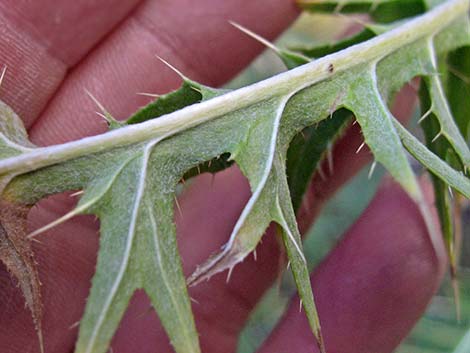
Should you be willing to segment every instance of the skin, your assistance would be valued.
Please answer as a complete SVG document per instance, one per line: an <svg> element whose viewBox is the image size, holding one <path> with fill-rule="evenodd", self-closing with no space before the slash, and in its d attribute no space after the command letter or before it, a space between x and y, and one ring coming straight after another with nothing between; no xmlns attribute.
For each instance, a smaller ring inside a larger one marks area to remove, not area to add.
<svg viewBox="0 0 470 353"><path fill-rule="evenodd" d="M104 132L107 126L92 112L97 109L83 91L90 90L115 117L124 118L148 100L133 93L138 92L164 93L179 86L179 78L155 58L155 53L166 59L192 79L214 86L224 83L252 60L263 48L229 25L227 20L233 20L272 40L296 18L298 11L290 0L206 0L195 3L188 0L134 0L110 1L78 0L73 2L4 0L0 4L0 63L8 65L8 71L1 89L1 98L23 118L33 142L39 145L50 145ZM442 244L431 245L422 220L414 204L394 182L386 180L369 207L311 276L329 352L391 352L407 334L424 310L440 281L445 263ZM98 246L98 225L91 217L78 217L42 235L34 246L40 273L44 306L43 329L46 353L72 353L78 330L75 324L82 315L96 261ZM257 251L257 262L251 256L235 269L229 284L225 283L226 274L217 275L208 282L190 289L190 295L199 302L193 306L204 353L235 352L238 335L253 307L277 277L280 251L271 228ZM176 213L179 244L185 273L189 273L224 243L250 194L247 182L237 169L233 168L217 175L213 184L209 175L201 175L182 195L179 201L183 215ZM370 161L370 153L365 149L358 154L353 153L363 141L357 126L352 128L334 149L334 173L325 180L315 180L307 194L309 209L303 208L299 213L300 228L305 231L326 200L359 169ZM113 353L173 352L144 293L137 291L112 343ZM0 267L0 351L6 353L39 352L30 312L25 308L21 293L4 268ZM291 306L278 326L258 352L265 353L314 352L316 348L303 314L298 313L298 299L293 297ZM59 195L40 202L31 212L29 219L31 230L48 223L66 212L77 201L67 195ZM402 95L397 115L406 120L413 100L409 91Z"/></svg>

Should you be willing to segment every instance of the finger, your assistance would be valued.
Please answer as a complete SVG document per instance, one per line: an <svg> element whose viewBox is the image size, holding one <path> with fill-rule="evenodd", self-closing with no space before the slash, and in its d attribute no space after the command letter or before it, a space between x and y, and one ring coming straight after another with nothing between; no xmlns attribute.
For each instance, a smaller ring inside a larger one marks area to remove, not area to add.
<svg viewBox="0 0 470 353"><path fill-rule="evenodd" d="M25 1L8 0L0 2L0 29L2 34L0 38L0 66L6 65L8 69L7 74L2 85L1 98L16 111L25 123L28 128L45 106L62 81L68 69L74 65L136 5L139 0L125 0L117 2L110 0L100 1L88 0L68 1L58 2L53 0Z"/></svg>
<svg viewBox="0 0 470 353"><path fill-rule="evenodd" d="M298 11L291 0L259 1L235 0L226 1L212 0L199 1L197 7L190 0L166 1L155 1L147 0L104 42L99 45L70 75L31 132L32 140L42 145L62 142L105 131L106 125L93 113L97 108L84 92L84 88L93 93L116 118L125 118L149 100L135 93L142 92L162 93L177 87L181 81L177 74L156 59L156 54L168 61L190 78L212 86L217 86L229 79L249 62L262 49L262 45L246 36L229 24L228 20L234 20L269 38L276 37L297 15Z"/></svg>
<svg viewBox="0 0 470 353"><path fill-rule="evenodd" d="M381 353L392 352L421 316L430 300L437 289L444 272L444 247L441 242L436 249L432 246L425 225L415 204L398 185L389 181L382 185L371 204L328 257L314 272L312 279L323 330L326 346L329 352L342 352L359 353L368 352ZM298 298L294 298L282 321L259 351L272 353L289 351L301 353L314 351L316 347L303 314L299 312Z"/></svg>

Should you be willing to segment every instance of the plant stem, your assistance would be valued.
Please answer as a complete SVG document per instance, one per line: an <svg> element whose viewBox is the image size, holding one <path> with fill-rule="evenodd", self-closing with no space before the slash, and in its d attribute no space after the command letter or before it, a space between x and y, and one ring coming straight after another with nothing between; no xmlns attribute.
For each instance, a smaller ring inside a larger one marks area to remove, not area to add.
<svg viewBox="0 0 470 353"><path fill-rule="evenodd" d="M223 95L202 103L193 105L167 115L139 124L128 126L99 135L85 138L64 144L38 148L30 152L0 161L0 176L10 174L20 174L86 155L141 142L158 137L166 138L177 133L205 122L265 100L274 96L286 96L326 79L340 71L344 71L366 62L377 61L401 47L425 37L431 37L437 32L468 12L470 6L468 0L450 0L424 14L384 34L365 42L324 57L302 66L257 83Z"/></svg>

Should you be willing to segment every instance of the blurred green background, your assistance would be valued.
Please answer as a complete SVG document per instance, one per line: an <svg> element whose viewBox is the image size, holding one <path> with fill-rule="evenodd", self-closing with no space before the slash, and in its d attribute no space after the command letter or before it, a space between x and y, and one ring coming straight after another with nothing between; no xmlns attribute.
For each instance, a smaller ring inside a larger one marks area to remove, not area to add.
<svg viewBox="0 0 470 353"><path fill-rule="evenodd" d="M452 291L449 279L445 279L439 291L433 299L426 313L407 338L394 352L401 353L470 353L470 243L464 238L470 227L470 210L464 210L464 237L459 277L461 302L461 320L457 323ZM369 167L366 167L328 202L321 214L305 239L304 246L311 269L318 264L336 243L340 237L359 216L371 200L384 173L382 169L377 169L370 180L367 176ZM238 353L253 353L268 335L280 318L295 290L293 280L289 274L285 274L280 283L268 291L260 304L252 315L239 340ZM275 43L282 47L316 43L330 42L344 33L346 29L357 24L357 20L349 19L345 17L334 17L326 15L311 15L305 14ZM268 77L285 70L284 66L274 53L267 50L254 61L246 70L226 86L230 88L238 88Z"/></svg>

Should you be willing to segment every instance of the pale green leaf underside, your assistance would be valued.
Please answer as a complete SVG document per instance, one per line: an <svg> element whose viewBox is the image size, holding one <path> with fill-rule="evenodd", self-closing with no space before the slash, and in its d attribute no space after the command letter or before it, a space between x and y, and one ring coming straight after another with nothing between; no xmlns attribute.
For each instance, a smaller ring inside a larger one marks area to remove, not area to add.
<svg viewBox="0 0 470 353"><path fill-rule="evenodd" d="M2 102L0 102L0 159L3 159L21 153L30 151L34 147L28 140L26 131L21 121L13 111L12 109Z"/></svg>
<svg viewBox="0 0 470 353"><path fill-rule="evenodd" d="M197 335L191 315L190 305L176 247L176 239L171 235L175 232L172 220L172 209L173 199L171 194L160 192L160 188L151 187L160 179L159 171L151 168L153 156L152 151L157 141L147 143L144 149L131 158L125 160L112 171L107 170L88 190L81 200L86 203L97 194L101 197L93 200L87 211L98 215L101 221L101 245L95 277L86 312L83 321L90 324L82 326L79 340L76 347L76 352L92 352L105 351L132 294L136 288L144 288L149 295L151 300L168 332L179 331L180 335L171 335L172 343L177 351L186 352L198 352Z"/></svg>
<svg viewBox="0 0 470 353"><path fill-rule="evenodd" d="M138 288L146 289L177 353L200 352L198 340L176 244L173 208L176 186L185 173L196 166L226 153L236 162L250 183L252 195L239 218L225 247L197 269L188 281L195 283L234 266L254 250L270 222L274 221L282 228L284 240L303 304L314 334L320 341L320 330L286 177L286 156L289 143L298 132L329 117L333 109L347 108L354 114L361 127L365 140L379 163L383 164L420 206L430 225L418 185L405 153L405 148L438 177L465 195L470 195L470 184L467 178L448 166L406 131L389 112L387 104L399 88L415 76L424 76L434 93L431 98L444 135L455 142L453 147L465 165L469 165L469 150L456 128L440 89L439 77L436 73L435 56L468 43L468 1L451 0L425 14L375 38L249 87L225 94L143 123L119 128L105 134L58 146L29 150L30 146L11 151L11 142L22 144L0 125L3 141L0 147L0 178L17 175L5 188L3 196L21 203L32 204L46 195L72 189L86 190L75 212L96 214L101 220L100 252L92 289L81 325L76 353L105 353L133 292Z"/></svg>
<svg viewBox="0 0 470 353"><path fill-rule="evenodd" d="M19 117L14 113L12 109L2 102L0 100L0 160L19 155L23 153L30 152L34 146L28 141L27 133ZM0 193L7 183L12 177L11 173L10 175L0 175Z"/></svg>

